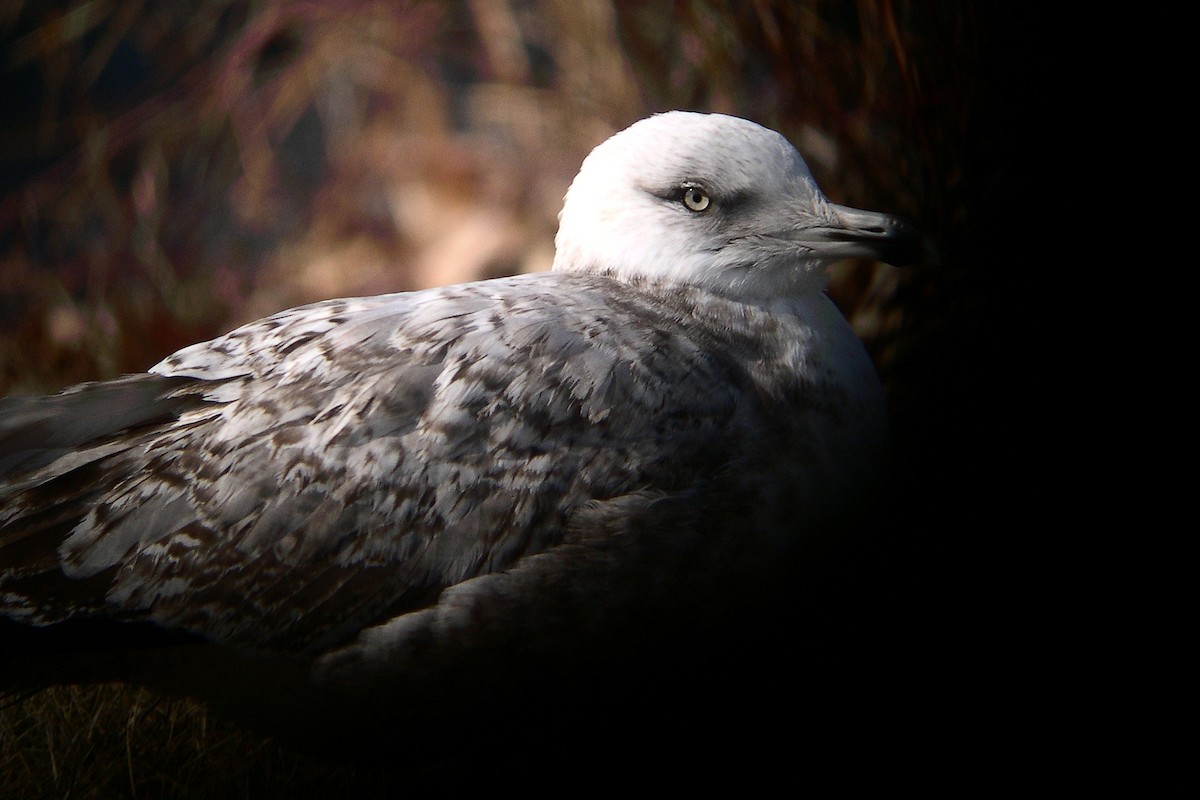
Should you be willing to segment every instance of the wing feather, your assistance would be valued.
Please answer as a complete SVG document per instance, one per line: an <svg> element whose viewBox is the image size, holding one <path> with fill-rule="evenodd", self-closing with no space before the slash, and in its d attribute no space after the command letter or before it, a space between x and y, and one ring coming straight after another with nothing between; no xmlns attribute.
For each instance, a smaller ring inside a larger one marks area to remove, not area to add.
<svg viewBox="0 0 1200 800"><path fill-rule="evenodd" d="M84 613L149 620L221 641L294 649L322 649L382 620L427 604L446 588L476 576L507 570L524 558L561 545L573 535L569 520L589 504L652 487L675 490L737 458L757 409L745 362L717 344L729 334L697 324L684 292L673 305L602 277L551 273L409 294L331 301L294 309L178 352L144 375L67 392L40 406L16 404L15 423L0 428L0 464L7 465L0 547L2 601L45 625ZM21 591L23 583L88 580L112 576L89 603L49 604ZM37 558L14 549L33 529ZM100 421L95 419L101 404L113 404Z"/></svg>

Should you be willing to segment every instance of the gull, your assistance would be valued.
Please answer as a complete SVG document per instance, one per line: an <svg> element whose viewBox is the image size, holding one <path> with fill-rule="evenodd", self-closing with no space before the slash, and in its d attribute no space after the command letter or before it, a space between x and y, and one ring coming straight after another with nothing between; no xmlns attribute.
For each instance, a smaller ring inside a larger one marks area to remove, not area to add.
<svg viewBox="0 0 1200 800"><path fill-rule="evenodd" d="M564 197L552 270L420 291L324 301L284 311L170 355L145 373L75 386L52 396L0 400L0 642L9 641L0 671L0 689L22 691L52 683L122 681L191 695L263 729L335 737L394 729L398 719L461 719L466 710L532 703L538 693L595 682L626 655L635 672L674 647L685 629L715 642L722 625L738 625L728 609L771 604L773 578L847 529L879 487L888 444L884 394L866 350L824 291L831 263L848 258L908 265L923 259L923 239L900 218L833 204L821 193L800 154L781 134L742 118L678 111L653 115L612 136L589 153Z"/></svg>

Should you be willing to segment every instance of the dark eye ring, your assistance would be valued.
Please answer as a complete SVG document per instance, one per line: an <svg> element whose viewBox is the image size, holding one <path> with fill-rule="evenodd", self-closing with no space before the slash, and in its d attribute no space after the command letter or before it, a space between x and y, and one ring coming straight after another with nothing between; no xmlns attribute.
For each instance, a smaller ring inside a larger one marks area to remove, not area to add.
<svg viewBox="0 0 1200 800"><path fill-rule="evenodd" d="M683 190L682 200L685 206L690 210L694 212L702 212L709 208L711 204L710 198L699 186L685 186Z"/></svg>

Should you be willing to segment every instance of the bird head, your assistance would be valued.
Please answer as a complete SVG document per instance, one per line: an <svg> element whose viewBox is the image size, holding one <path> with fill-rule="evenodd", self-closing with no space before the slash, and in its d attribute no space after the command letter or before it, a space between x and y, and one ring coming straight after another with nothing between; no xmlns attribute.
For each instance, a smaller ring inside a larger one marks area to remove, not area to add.
<svg viewBox="0 0 1200 800"><path fill-rule="evenodd" d="M620 279L694 285L738 298L773 298L821 290L827 281L827 265L842 259L863 258L901 265L922 261L925 242L910 224L893 216L836 205L824 197L799 153L782 134L743 119L723 115L673 111L649 117L612 136L589 153L567 193L559 219L554 269L607 274Z"/></svg>

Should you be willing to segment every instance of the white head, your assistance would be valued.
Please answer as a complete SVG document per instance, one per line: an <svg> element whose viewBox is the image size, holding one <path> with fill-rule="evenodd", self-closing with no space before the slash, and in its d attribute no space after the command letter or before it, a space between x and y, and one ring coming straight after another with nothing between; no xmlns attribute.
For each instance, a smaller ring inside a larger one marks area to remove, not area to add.
<svg viewBox="0 0 1200 800"><path fill-rule="evenodd" d="M888 216L834 205L823 196L800 155L781 134L743 119L721 115L673 111L642 120L597 146L583 163L566 196L556 240L555 269L609 274L625 280L641 278L662 282L698 285L730 296L764 298L816 291L824 287L829 262L861 256L900 264L915 259L920 239L906 223Z"/></svg>

